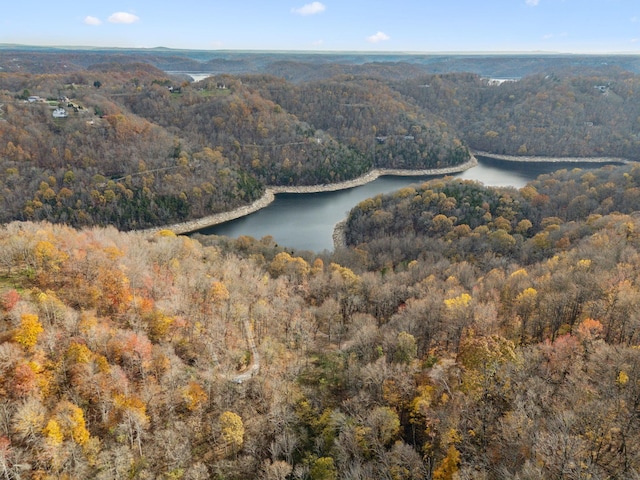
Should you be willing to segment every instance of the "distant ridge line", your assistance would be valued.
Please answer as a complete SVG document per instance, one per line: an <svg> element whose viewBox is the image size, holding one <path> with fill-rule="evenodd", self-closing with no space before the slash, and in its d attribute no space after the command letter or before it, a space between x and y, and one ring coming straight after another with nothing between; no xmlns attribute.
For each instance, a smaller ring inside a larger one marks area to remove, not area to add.
<svg viewBox="0 0 640 480"><path fill-rule="evenodd" d="M91 46L87 45L39 45L0 43L0 49L38 50L87 51L126 51L149 52L155 51L174 52L199 52L251 54L281 54L285 55L294 54L325 55L395 55L418 56L422 55L433 56L552 56L640 56L640 52L570 52L541 50L487 51L433 51L391 50L310 50L304 49L272 50L250 49L213 49L168 47L164 46L146 47Z"/></svg>

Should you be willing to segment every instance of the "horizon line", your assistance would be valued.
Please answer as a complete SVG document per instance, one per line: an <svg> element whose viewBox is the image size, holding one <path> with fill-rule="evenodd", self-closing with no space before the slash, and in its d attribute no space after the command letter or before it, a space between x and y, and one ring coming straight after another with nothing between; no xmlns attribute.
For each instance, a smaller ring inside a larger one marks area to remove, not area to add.
<svg viewBox="0 0 640 480"><path fill-rule="evenodd" d="M543 50L447 50L436 51L402 50L317 50L295 49L223 49L183 48L159 46L151 47L129 47L78 45L46 45L7 43L0 43L0 49L20 48L25 49L49 49L72 50L76 49L89 50L135 50L148 51L155 50L233 53L251 53L314 54L359 54L382 55L510 55L588 55L592 56L605 55L621 55L640 56L640 51L578 52Z"/></svg>

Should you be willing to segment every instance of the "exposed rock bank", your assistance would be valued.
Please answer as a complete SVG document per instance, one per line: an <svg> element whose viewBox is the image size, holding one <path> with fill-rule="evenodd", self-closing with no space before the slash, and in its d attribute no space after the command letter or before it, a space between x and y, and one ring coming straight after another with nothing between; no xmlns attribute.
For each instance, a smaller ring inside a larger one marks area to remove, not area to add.
<svg viewBox="0 0 640 480"><path fill-rule="evenodd" d="M473 151L472 156L473 167L477 164L476 156L481 156L493 158L500 160L519 162L547 162L558 163L562 162L589 163L609 163L613 162L626 164L631 162L628 159L615 157L554 157L532 156L523 156L503 155L480 151ZM343 248L347 248L346 237L346 218L335 225L332 238L333 240L334 249ZM402 173L388 173L391 175L402 175ZM445 173L455 173L453 172L442 172Z"/></svg>
<svg viewBox="0 0 640 480"><path fill-rule="evenodd" d="M625 164L630 162L628 159L616 157L557 157L535 156L524 156L504 155L478 151L474 151L472 155L479 156L483 156L501 160L519 162L548 162L552 163L556 162L595 163L608 163L612 162Z"/></svg>
<svg viewBox="0 0 640 480"><path fill-rule="evenodd" d="M388 169L376 169L358 178L338 183L308 186L295 186L291 187L275 186L267 187L263 196L251 204L230 211L212 215L198 219L192 220L171 225L141 231L146 234L155 233L161 230L170 230L177 234L184 234L193 232L230 221L248 215L268 206L275 198L275 194L286 193L304 194L337 191L348 189L367 184L382 176L412 176L445 175L464 171L477 165L477 159L472 155L470 160L463 164L451 167L436 169L412 170Z"/></svg>
<svg viewBox="0 0 640 480"><path fill-rule="evenodd" d="M346 233L346 228L347 218L335 224L332 236L334 250L341 248L347 248Z"/></svg>

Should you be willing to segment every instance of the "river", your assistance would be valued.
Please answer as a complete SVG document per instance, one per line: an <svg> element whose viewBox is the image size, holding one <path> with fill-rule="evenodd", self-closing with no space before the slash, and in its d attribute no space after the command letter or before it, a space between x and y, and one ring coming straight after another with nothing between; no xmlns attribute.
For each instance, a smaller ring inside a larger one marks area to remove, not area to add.
<svg viewBox="0 0 640 480"><path fill-rule="evenodd" d="M319 252L333 249L332 235L335 224L344 219L352 208L361 201L379 194L388 193L412 184L418 184L437 177L431 176L403 177L383 176L368 184L341 191L307 194L277 194L274 201L267 207L245 217L201 230L197 233L220 235L235 237L246 235L258 239L270 235L277 244L297 249ZM478 166L452 176L459 178L479 181L488 186L510 186L521 188L539 175L564 168L571 169L575 168L588 169L599 168L602 164L582 162L513 162L478 156Z"/></svg>

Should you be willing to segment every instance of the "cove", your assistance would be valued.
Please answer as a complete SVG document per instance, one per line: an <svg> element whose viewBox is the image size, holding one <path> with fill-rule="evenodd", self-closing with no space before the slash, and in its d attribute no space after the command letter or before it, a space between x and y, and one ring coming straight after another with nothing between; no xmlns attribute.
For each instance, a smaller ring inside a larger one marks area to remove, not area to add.
<svg viewBox="0 0 640 480"><path fill-rule="evenodd" d="M335 225L346 217L349 211L361 201L379 194L385 194L413 184L419 184L445 175L434 176L383 176L367 184L344 190L328 192L304 194L277 194L274 201L267 207L244 217L200 230L194 233L208 235L222 235L236 238L244 235L259 239L269 235L280 245L300 250L308 250L317 252L333 250L333 230ZM594 169L613 162L594 163L590 162L514 162L477 155L478 165L463 172L451 175L456 178L478 181L488 186L521 188L541 174L548 173L565 168Z"/></svg>

